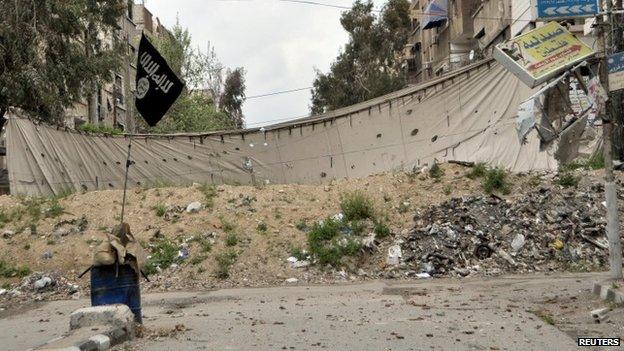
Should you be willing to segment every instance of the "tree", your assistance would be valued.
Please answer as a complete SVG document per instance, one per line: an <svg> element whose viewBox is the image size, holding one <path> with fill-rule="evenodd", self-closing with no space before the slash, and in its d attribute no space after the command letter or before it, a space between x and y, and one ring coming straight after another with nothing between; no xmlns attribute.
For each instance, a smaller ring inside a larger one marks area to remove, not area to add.
<svg viewBox="0 0 624 351"><path fill-rule="evenodd" d="M18 107L34 117L50 122L61 122L66 108L91 93L94 86L112 80L112 71L121 64L122 53L121 44L104 42L102 38L110 37L118 28L118 20L126 10L123 0L39 0L35 1L19 0L0 1L0 117L4 116L9 107Z"/></svg>
<svg viewBox="0 0 624 351"><path fill-rule="evenodd" d="M205 52L192 47L192 37L187 29L176 23L171 30L171 34L152 39L159 51L167 61L176 74L185 82L186 88L159 124L155 128L150 128L143 124L142 129L153 133L196 132L241 128L243 124L243 117L241 108L245 98L244 71L241 67L231 71L227 70L219 61L213 49L209 45Z"/></svg>
<svg viewBox="0 0 624 351"><path fill-rule="evenodd" d="M351 9L341 15L341 25L349 34L349 41L332 64L328 73L323 73L317 70L317 75L313 84L311 109L313 114L321 114L328 111L358 103L383 95L402 88L406 85L406 78L401 66L401 60L398 54L404 47L407 42L411 26L408 0L389 0L378 17L373 14L373 4L371 0L365 2L357 0Z"/></svg>
<svg viewBox="0 0 624 351"><path fill-rule="evenodd" d="M238 68L231 72L228 72L220 98L220 106L235 124L237 128L242 128L244 124L242 109L242 105L245 100L245 89L244 68Z"/></svg>

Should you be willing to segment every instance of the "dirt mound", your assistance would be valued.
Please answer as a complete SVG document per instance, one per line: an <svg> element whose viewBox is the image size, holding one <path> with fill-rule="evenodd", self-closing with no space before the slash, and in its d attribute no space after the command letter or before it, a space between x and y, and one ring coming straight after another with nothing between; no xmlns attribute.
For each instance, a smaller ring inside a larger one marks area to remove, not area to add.
<svg viewBox="0 0 624 351"><path fill-rule="evenodd" d="M278 285L288 282L317 283L380 277L405 277L406 271L420 272L424 255L432 252L430 245L446 246L449 230L453 230L462 238L451 251L439 251L443 255L454 255L453 260L462 263L461 268L484 263L473 261L473 248L460 249L464 238L478 238L477 231L483 231L484 241L507 250L513 235L524 233L526 244L517 256L520 263L530 261L533 246L542 251L559 238L566 243L570 236L579 243L582 257L593 244L579 242L575 228L582 228L589 238L600 238L603 233L599 171L576 171L582 178L578 185L567 188L552 183L558 179L554 174L508 175L503 188L488 183L484 175L475 175L473 169L451 164L436 169L382 174L361 179L339 180L326 185L208 186L198 184L188 187L136 188L129 191L126 218L135 236L152 256L150 266L152 283L142 283L143 290L211 289L221 287ZM6 268L0 270L0 284L8 291L20 286L22 278L34 271L64 277L66 284L77 284L81 294L87 293L88 275L79 280L77 275L91 264L93 250L119 222L122 191L97 191L50 199L33 199L10 196L0 196L0 221L4 226L0 246L0 260ZM311 256L309 265L294 264L293 255L305 261L309 229L317 222L340 213L341 196L354 190L366 194L390 231L389 236L375 238L375 251L363 250L356 261L330 268L315 263L316 259ZM574 214L566 214L565 219L572 219L573 225L548 212L530 217L531 211L539 211L539 202L559 193L563 205L577 194L592 194L591 204L595 210L583 214L583 197L574 200ZM403 240L404 262L398 267L387 264L387 252L399 239ZM506 192L492 204L493 198L484 195L484 183L489 190ZM499 223L510 225L513 229L500 238L492 238L500 235ZM451 271L451 265L440 265L433 260L434 272ZM582 225L587 214L595 224L595 233ZM423 222L413 232L415 211ZM520 219L503 223L497 219L511 215ZM541 195L531 195L541 186L551 189ZM497 258L491 258L503 271L509 268ZM548 221L537 228L532 224L537 218ZM588 267L595 270L603 265L601 261ZM551 269L566 269L564 265L555 265ZM434 223L439 233L431 233ZM68 298L66 291L57 298ZM473 211L475 207L482 208L478 214ZM552 224L547 216L554 216ZM550 260L550 255L539 259Z"/></svg>

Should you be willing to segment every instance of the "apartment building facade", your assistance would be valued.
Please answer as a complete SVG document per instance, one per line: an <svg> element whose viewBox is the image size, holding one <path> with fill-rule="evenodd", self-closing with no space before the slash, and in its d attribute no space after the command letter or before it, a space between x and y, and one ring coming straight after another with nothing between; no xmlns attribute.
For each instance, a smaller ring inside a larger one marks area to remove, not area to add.
<svg viewBox="0 0 624 351"><path fill-rule="evenodd" d="M113 73L113 81L97 87L95 93L75 103L71 108L67 109L65 116L65 124L71 128L75 128L85 123L100 124L121 129L130 132L136 131L136 121L137 115L134 107L133 98L135 90L136 64L136 56L141 35L143 31L152 37L159 37L172 34L159 22L161 21L147 9L143 3L135 4L133 0L128 0L124 15L119 20L119 29L102 39L105 45L123 44L123 62L121 67Z"/></svg>

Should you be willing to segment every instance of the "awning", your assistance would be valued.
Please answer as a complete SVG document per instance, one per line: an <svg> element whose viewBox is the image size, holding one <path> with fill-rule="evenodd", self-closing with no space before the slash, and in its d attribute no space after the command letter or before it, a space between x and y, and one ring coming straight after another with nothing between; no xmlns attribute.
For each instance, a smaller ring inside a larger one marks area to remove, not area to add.
<svg viewBox="0 0 624 351"><path fill-rule="evenodd" d="M424 12L423 25L422 29L429 29L441 26L448 18L448 0L431 0L427 6Z"/></svg>

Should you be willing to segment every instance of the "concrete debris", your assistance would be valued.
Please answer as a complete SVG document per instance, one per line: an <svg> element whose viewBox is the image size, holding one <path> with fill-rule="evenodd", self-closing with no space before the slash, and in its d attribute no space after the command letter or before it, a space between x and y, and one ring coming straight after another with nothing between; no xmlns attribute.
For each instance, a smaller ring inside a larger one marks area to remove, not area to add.
<svg viewBox="0 0 624 351"><path fill-rule="evenodd" d="M397 245L390 246L388 249L388 253L386 263L393 266L399 265L400 261L402 257L402 253L401 246L397 244Z"/></svg>
<svg viewBox="0 0 624 351"><path fill-rule="evenodd" d="M78 309L71 313L70 318L70 330L81 328L96 326L108 326L125 328L129 331L134 330L134 316L128 306L121 304L117 304L113 305L109 305L90 307Z"/></svg>
<svg viewBox="0 0 624 351"><path fill-rule="evenodd" d="M585 270L595 270L606 266L608 261L605 240L605 209L599 204L603 196L602 184L596 183L586 191L545 186L534 189L510 199L504 199L494 195L476 195L453 198L420 211L414 217L415 227L403 236L404 241L400 248L402 252L402 263L399 268L415 273L420 272L438 276L465 276L479 272L486 274L499 274L507 272L536 272L569 269L570 265ZM388 252L387 264L397 265L400 251L393 245Z"/></svg>
<svg viewBox="0 0 624 351"><path fill-rule="evenodd" d="M595 323L599 323L606 318L608 314L611 310L610 308L599 308L601 309L596 309L591 311L591 315L594 320Z"/></svg>
<svg viewBox="0 0 624 351"><path fill-rule="evenodd" d="M203 207L201 203L199 202L192 202L187 206L186 211L188 213L195 213L199 212L202 208Z"/></svg>
<svg viewBox="0 0 624 351"><path fill-rule="evenodd" d="M38 280L33 283L33 286L35 290L41 290L45 289L45 288L53 285L54 283L52 279L49 277L45 276Z"/></svg>
<svg viewBox="0 0 624 351"><path fill-rule="evenodd" d="M525 238L523 234L517 234L511 243L511 245L513 252L517 252L518 251L524 246L525 242Z"/></svg>

